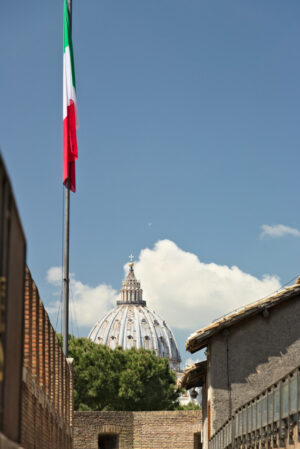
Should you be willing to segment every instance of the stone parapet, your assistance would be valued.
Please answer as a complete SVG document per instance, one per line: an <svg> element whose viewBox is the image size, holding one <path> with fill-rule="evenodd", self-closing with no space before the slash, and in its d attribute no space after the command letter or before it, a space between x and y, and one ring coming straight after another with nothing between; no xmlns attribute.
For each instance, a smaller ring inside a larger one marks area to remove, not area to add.
<svg viewBox="0 0 300 449"><path fill-rule="evenodd" d="M98 449L98 438L105 438L105 434L109 438L115 438L117 442L117 446L107 446L122 449L200 449L201 445L201 421L202 415L200 410L195 411L163 411L141 412L75 412L74 416L73 439L74 449Z"/></svg>

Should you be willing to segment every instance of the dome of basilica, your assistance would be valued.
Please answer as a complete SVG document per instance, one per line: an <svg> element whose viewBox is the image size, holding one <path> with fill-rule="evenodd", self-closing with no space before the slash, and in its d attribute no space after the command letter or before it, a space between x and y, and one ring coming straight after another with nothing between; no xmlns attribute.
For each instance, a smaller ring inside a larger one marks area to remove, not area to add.
<svg viewBox="0 0 300 449"><path fill-rule="evenodd" d="M142 299L143 292L135 276L133 262L131 262L129 272L127 278L122 282L121 299L117 302L117 306L95 324L88 337L93 342L106 345L113 349L121 345L125 349L129 349L133 347L148 349L153 351L160 357L168 358L171 369L179 372L181 359L174 336L171 330L164 320L157 314L146 307L146 301Z"/></svg>

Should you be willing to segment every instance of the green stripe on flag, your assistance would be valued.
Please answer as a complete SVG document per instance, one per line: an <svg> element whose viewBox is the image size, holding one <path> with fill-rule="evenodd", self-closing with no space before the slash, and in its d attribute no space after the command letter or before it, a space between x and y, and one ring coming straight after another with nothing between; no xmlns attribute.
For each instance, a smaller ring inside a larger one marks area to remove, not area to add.
<svg viewBox="0 0 300 449"><path fill-rule="evenodd" d="M74 87L75 89L76 87L75 76L74 63L73 48L71 31L70 27L69 12L67 4L67 0L64 0L64 53L67 46L68 47L69 47L71 62L72 76L72 83Z"/></svg>

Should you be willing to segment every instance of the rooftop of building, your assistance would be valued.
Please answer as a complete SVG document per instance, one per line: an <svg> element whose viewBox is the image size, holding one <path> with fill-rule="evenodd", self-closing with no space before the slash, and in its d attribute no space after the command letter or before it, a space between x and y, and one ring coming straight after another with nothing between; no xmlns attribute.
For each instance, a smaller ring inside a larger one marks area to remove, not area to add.
<svg viewBox="0 0 300 449"><path fill-rule="evenodd" d="M200 329L190 335L186 342L186 349L192 353L202 349L207 346L209 340L224 329L232 326L259 313L263 313L267 314L268 310L300 294L300 277L298 277L294 285L285 288L278 292L277 292L270 296L256 301L232 312L211 323L207 326Z"/></svg>

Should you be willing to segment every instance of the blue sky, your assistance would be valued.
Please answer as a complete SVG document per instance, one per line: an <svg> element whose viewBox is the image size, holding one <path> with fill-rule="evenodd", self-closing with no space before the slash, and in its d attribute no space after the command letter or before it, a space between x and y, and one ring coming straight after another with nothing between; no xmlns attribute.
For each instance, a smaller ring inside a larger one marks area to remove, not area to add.
<svg viewBox="0 0 300 449"><path fill-rule="evenodd" d="M79 159L77 166L77 191L71 201L71 269L77 281L92 289L103 284L119 290L124 273L123 267L132 251L138 261L141 250L148 248L159 258L163 254L154 247L158 241L172 242L183 251L194 254L203 264L234 266L260 280L267 273L275 282L268 288L276 287L275 275L283 284L300 273L300 241L298 233L287 229L300 229L299 188L300 94L299 25L300 5L298 1L256 0L247 1L157 0L73 1L73 38L75 57L80 128L78 133ZM28 243L28 263L46 304L50 304L57 290L46 279L48 269L61 265L62 255L62 66L62 0L23 2L2 2L0 20L0 144L13 184ZM185 317L184 329L173 325L182 352L185 338L192 330L206 324L211 317L205 314L200 300L193 313L199 314L199 325ZM280 224L289 227L276 234L277 227L261 236L263 225L272 226ZM144 282L155 297L156 291L150 289L151 277ZM161 286L161 302L169 296ZM238 304L224 301L226 308ZM237 296L244 296L240 285Z"/></svg>

